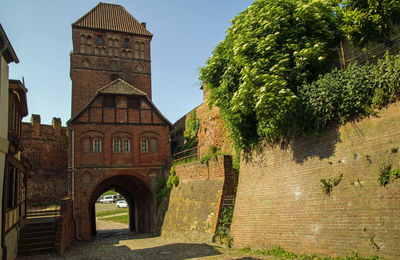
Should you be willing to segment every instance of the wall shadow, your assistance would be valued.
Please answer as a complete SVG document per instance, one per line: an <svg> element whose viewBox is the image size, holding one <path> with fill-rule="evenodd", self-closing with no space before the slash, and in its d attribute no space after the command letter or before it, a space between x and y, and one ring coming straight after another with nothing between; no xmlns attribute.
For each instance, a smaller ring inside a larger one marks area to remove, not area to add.
<svg viewBox="0 0 400 260"><path fill-rule="evenodd" d="M318 157L319 159L323 159L331 157L335 153L336 143L341 142L339 130L339 125L335 124L330 126L328 130L324 132L321 136L310 137L302 136L295 139L290 142L291 143L282 144L280 148L285 149L291 148L293 152L293 160L297 163L302 164L310 158L314 157Z"/></svg>

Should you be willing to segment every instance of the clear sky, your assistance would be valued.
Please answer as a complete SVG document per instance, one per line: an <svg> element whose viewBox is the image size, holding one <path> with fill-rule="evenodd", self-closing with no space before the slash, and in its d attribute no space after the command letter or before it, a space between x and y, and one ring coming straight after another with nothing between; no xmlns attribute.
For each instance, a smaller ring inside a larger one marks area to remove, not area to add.
<svg viewBox="0 0 400 260"><path fill-rule="evenodd" d="M253 0L121 0L111 0L107 3L120 4L140 22L147 22L147 29L154 35L151 44L153 101L162 113L173 123L185 114L203 102L198 78L199 68L204 66L213 49L225 36L231 19L252 4ZM2 0L0 6L0 21L20 61L20 64L10 64L10 78L21 80L23 76L28 90L28 103L29 115L22 121L29 121L32 113L41 115L41 123L50 124L53 117L61 117L63 126L70 117L71 95L71 81L69 76L70 64L69 54L72 49L72 39L71 24L84 15L99 3L98 1L83 0Z"/></svg>

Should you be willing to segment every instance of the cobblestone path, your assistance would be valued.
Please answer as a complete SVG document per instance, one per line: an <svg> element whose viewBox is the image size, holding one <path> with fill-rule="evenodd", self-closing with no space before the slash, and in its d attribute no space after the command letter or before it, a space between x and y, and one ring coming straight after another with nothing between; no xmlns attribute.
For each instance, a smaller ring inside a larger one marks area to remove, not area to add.
<svg viewBox="0 0 400 260"><path fill-rule="evenodd" d="M253 256L234 250L224 248L218 245L212 245L197 243L186 242L178 239L169 239L161 237L154 237L142 234L137 234L124 229L120 230L110 230L100 231L94 240L90 242L84 242L74 241L64 254L56 254L38 255L17 258L20 260L40 260L71 259L82 260L80 259L101 260L138 259L148 260L169 259L173 260L194 259L239 259L243 260L248 259L276 259L272 257Z"/></svg>

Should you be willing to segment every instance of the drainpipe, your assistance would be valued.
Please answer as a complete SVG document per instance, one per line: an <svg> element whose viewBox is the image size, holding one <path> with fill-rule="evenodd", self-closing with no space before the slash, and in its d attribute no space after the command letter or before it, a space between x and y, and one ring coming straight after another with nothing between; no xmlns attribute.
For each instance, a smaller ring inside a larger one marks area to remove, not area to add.
<svg viewBox="0 0 400 260"><path fill-rule="evenodd" d="M77 221L75 215L75 162L74 164L75 158L75 142L74 129L67 124L67 128L71 130L72 136L72 148L71 155L72 153L71 164L71 169L72 185L71 189L72 197L72 216L76 226L76 238L81 241L82 240L78 235L78 226Z"/></svg>

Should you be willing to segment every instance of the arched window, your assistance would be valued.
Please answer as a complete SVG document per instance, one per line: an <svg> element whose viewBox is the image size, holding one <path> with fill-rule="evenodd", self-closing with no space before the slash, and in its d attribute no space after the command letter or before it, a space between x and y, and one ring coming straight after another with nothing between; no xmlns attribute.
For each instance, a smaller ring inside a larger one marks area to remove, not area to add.
<svg viewBox="0 0 400 260"><path fill-rule="evenodd" d="M81 54L85 53L86 45L86 37L83 35L81 35L80 40L80 53L83 53Z"/></svg>
<svg viewBox="0 0 400 260"><path fill-rule="evenodd" d="M126 56L126 51L124 50L122 50L121 55L121 57L125 58Z"/></svg>
<svg viewBox="0 0 400 260"><path fill-rule="evenodd" d="M97 44L100 45L104 45L104 41L102 36L100 35L98 36L97 37Z"/></svg>
<svg viewBox="0 0 400 260"><path fill-rule="evenodd" d="M114 39L114 56L119 56L119 41L118 39Z"/></svg>
<svg viewBox="0 0 400 260"><path fill-rule="evenodd" d="M114 39L110 38L108 40L108 56L113 56L113 40Z"/></svg>
<svg viewBox="0 0 400 260"><path fill-rule="evenodd" d="M121 139L123 140L123 152L130 152L130 139L126 138Z"/></svg>
<svg viewBox="0 0 400 260"><path fill-rule="evenodd" d="M157 152L158 148L157 141L157 139L153 138L151 138L150 141L150 152Z"/></svg>
<svg viewBox="0 0 400 260"><path fill-rule="evenodd" d="M140 56L139 47L139 42L135 42L135 49L134 47L135 54L135 58L137 58L137 60Z"/></svg>
<svg viewBox="0 0 400 260"><path fill-rule="evenodd" d="M146 153L149 152L148 145L148 139L146 138L141 138L141 151L142 153Z"/></svg>
<svg viewBox="0 0 400 260"><path fill-rule="evenodd" d="M121 143L120 139L116 138L114 138L113 141L113 151L114 153L118 153L121 152Z"/></svg>
<svg viewBox="0 0 400 260"><path fill-rule="evenodd" d="M94 138L93 141L93 152L98 153L102 152L101 151L101 139L99 138Z"/></svg>
<svg viewBox="0 0 400 260"><path fill-rule="evenodd" d="M92 37L90 36L81 35L80 40L80 53L85 54L83 53L92 54Z"/></svg>
<svg viewBox="0 0 400 260"><path fill-rule="evenodd" d="M144 59L144 56L145 46L143 42L140 44L140 58L143 59Z"/></svg>
<svg viewBox="0 0 400 260"><path fill-rule="evenodd" d="M83 152L86 153L90 153L91 151L90 138L84 138L82 143L83 147Z"/></svg>
<svg viewBox="0 0 400 260"><path fill-rule="evenodd" d="M87 48L86 51L88 54L92 54L92 38L91 36L87 36L86 41Z"/></svg>
<svg viewBox="0 0 400 260"><path fill-rule="evenodd" d="M124 46L122 47L126 48L130 48L130 43L128 38L125 38L124 41Z"/></svg>

